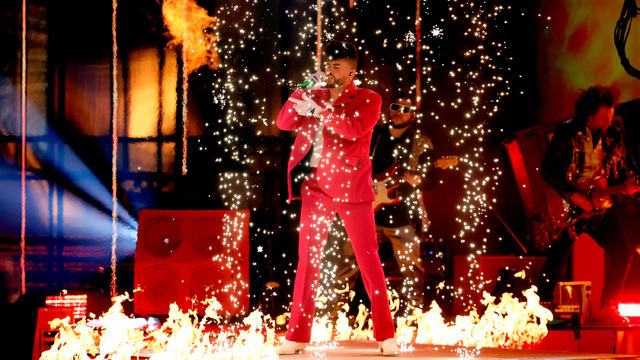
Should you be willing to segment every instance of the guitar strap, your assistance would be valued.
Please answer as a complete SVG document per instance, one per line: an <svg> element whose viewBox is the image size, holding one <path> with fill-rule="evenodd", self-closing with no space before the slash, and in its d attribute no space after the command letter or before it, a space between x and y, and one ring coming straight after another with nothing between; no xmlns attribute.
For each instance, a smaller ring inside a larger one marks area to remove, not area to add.
<svg viewBox="0 0 640 360"><path fill-rule="evenodd" d="M418 197L419 201L419 206L421 225L421 231L426 233L429 230L431 222L430 223L429 215L424 204L424 200L422 192L419 188L416 191L416 196Z"/></svg>
<svg viewBox="0 0 640 360"><path fill-rule="evenodd" d="M417 130L413 138L409 161L409 171L414 171L418 170L421 164L419 164L420 158L422 154L433 147L431 141L428 137L424 136ZM419 205L419 210L421 230L423 232L427 232L430 226L430 221L428 213L425 206L422 192L419 187L415 192Z"/></svg>
<svg viewBox="0 0 640 360"><path fill-rule="evenodd" d="M413 138L410 154L408 161L409 167L408 171L417 171L421 164L419 164L420 158L423 153L433 148L431 140L427 137L423 135L417 130Z"/></svg>

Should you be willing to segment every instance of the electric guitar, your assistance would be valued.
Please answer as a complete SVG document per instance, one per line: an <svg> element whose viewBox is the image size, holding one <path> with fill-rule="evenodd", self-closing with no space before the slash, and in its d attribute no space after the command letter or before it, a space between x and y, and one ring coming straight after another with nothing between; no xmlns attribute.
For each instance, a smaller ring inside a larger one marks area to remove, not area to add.
<svg viewBox="0 0 640 360"><path fill-rule="evenodd" d="M593 210L589 211L584 211L577 206L560 197L554 190L550 189L549 192L553 191L554 194L546 194L545 199L548 214L555 225L560 226L574 223L579 220L588 218L605 213L609 209L613 206L612 195L623 194L632 196L640 192L640 188L635 177L631 177L629 180L621 184L613 186L608 186L605 179L599 179L587 186L582 186L580 190L586 193L590 188L591 199L593 206Z"/></svg>
<svg viewBox="0 0 640 360"><path fill-rule="evenodd" d="M384 205L393 205L399 203L400 199L396 196L395 191L400 184L399 180L403 177L405 173L400 163L395 163L380 174L374 177L373 185L375 194L375 199L372 204L375 212L379 211ZM442 169L446 169L453 166L457 166L459 161L457 156L445 156L434 161L433 166Z"/></svg>

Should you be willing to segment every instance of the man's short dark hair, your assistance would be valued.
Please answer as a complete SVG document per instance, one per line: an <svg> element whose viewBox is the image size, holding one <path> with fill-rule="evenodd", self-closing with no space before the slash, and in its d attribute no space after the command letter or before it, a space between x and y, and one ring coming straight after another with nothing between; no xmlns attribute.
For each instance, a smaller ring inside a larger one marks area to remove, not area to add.
<svg viewBox="0 0 640 360"><path fill-rule="evenodd" d="M580 125L586 125L587 119L588 116L596 114L600 106L613 107L615 102L615 96L610 88L601 86L592 86L582 92L575 104L575 113L574 120Z"/></svg>
<svg viewBox="0 0 640 360"><path fill-rule="evenodd" d="M344 41L331 40L323 46L322 56L327 60L350 59L355 60L357 64L358 56L358 52L354 44Z"/></svg>
<svg viewBox="0 0 640 360"><path fill-rule="evenodd" d="M408 93L404 92L398 92L392 97L391 101L392 103L395 102L400 99L405 99L409 100L413 105L414 103L414 99Z"/></svg>

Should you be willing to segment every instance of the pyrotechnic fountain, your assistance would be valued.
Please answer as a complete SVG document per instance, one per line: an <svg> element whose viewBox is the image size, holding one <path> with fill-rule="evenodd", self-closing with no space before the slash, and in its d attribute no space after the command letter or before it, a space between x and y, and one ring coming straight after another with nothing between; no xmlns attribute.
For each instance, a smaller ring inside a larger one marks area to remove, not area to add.
<svg viewBox="0 0 640 360"><path fill-rule="evenodd" d="M20 241L20 257L21 281L20 290L23 296L26 291L26 273L25 269L26 235L26 99L26 71L27 57L26 48L27 44L26 33L27 29L26 25L27 19L27 2L24 0L22 1L21 22L22 26L21 37L21 91L20 102L21 136L21 212Z"/></svg>
<svg viewBox="0 0 640 360"><path fill-rule="evenodd" d="M112 107L111 111L112 133L112 197L112 232L111 255L111 274L110 293L112 298L117 295L117 275L116 271L117 265L116 249L118 236L117 229L117 205L118 201L117 196L117 160L118 138L118 122L117 118L118 112L118 75L117 71L118 67L117 25L117 10L118 0L112 0L112 26L111 30L112 38L112 58L111 63L112 75Z"/></svg>

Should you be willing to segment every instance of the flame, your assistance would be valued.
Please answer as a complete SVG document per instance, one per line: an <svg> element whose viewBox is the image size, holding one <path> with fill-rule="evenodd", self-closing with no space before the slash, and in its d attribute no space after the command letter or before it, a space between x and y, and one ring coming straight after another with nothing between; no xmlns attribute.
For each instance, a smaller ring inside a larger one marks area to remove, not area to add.
<svg viewBox="0 0 640 360"><path fill-rule="evenodd" d="M106 313L97 319L91 314L92 320L83 319L73 324L69 318L53 320L50 325L59 331L51 348L41 354L40 360L85 359L127 359L141 355L154 360L177 359L277 359L274 346L277 341L274 321L257 310L248 315L240 326L223 329L214 333L206 329L207 324L221 324L221 317L217 314L225 309L214 297L205 301L206 307L205 314L200 320L195 310L184 312L175 304L171 304L167 320L162 326L155 327L143 319L132 319L124 314L122 303L126 300L132 301L127 293L113 299L114 304ZM527 302L522 302L509 293L503 294L499 303L495 304L496 299L485 292L481 303L486 307L482 317L473 309L468 315L456 317L454 322L446 324L441 309L434 300L426 313L416 308L409 317L397 319L397 337L403 351L412 351L411 343L459 346L476 349L464 356L472 356L478 353L482 347L497 347L519 349L536 343L547 335L547 322L553 319L551 312L540 305L536 286L523 292ZM316 319L313 328L312 342L325 343L325 347L335 347L334 340L373 340L372 321L365 306L360 304L354 327L350 326L347 314L349 307L344 304L334 325L328 319L328 315ZM390 296L391 305L397 304L398 298ZM278 324L286 320L287 314L278 319Z"/></svg>
<svg viewBox="0 0 640 360"><path fill-rule="evenodd" d="M217 51L216 44L218 37L211 31L216 29L218 18L209 16L206 10L197 5L196 0L164 0L162 4L162 11L165 25L168 30L169 44L175 46L181 45L185 47L187 59L187 75L191 73L203 66L207 66L216 71L220 63L220 58Z"/></svg>
<svg viewBox="0 0 640 360"><path fill-rule="evenodd" d="M349 306L346 304L344 304L341 312L338 313L338 317L336 321L336 329L335 340L349 340L351 336L351 329L349 325L349 320L346 314L347 314L349 310Z"/></svg>
<svg viewBox="0 0 640 360"><path fill-rule="evenodd" d="M447 324L438 305L434 300L426 313L414 308L410 316L397 318L396 338L399 343L404 344L414 343L471 347L494 347L520 349L534 344L542 340L548 333L547 324L552 318L552 313L539 304L539 297L536 293L537 287L533 287L523 292L527 302L522 302L509 293L503 293L499 303L495 304L495 298L484 292L482 303L486 309L481 317L474 308L466 316L457 316L453 322ZM328 319L328 315L315 319L312 331L312 342L326 342L332 340L373 340L372 322L366 307L361 303L353 326L349 325L348 313L349 307L345 304L339 313L334 326ZM396 293L389 293L391 309L397 311L399 300ZM404 352L412 349L409 347L403 347Z"/></svg>
<svg viewBox="0 0 640 360"><path fill-rule="evenodd" d="M97 319L88 321L84 319L74 324L70 324L70 319L55 320L49 325L59 331L51 348L41 354L40 360L85 359L94 358L99 360L114 359L129 359L136 356L144 356L154 360L177 359L278 359L274 349L275 333L271 319L258 311L254 311L244 319L242 328L224 330L215 334L205 331L205 325L210 322L219 323L218 311L222 310L220 303L214 299L208 299L205 314L200 321L196 312L192 310L185 313L175 304L171 304L167 321L161 326L154 329L126 316L123 311L122 302L130 299L128 293L114 298L114 304L104 315Z"/></svg>
<svg viewBox="0 0 640 360"><path fill-rule="evenodd" d="M100 355L95 359L123 359L142 350L144 346L144 333L140 330L126 326L128 318L123 314L122 302L129 297L125 294L114 298L114 303L107 313L96 321L83 319L76 323L71 324L68 318L55 320L50 323L51 329L59 329L51 349L41 353L40 360L58 360L75 358L82 359L87 359L89 355ZM104 331L97 330L91 323L99 323L104 324Z"/></svg>
<svg viewBox="0 0 640 360"><path fill-rule="evenodd" d="M536 286L523 292L527 302L521 302L510 293L504 293L498 304L494 304L495 298L484 292L482 303L486 308L481 317L474 308L467 316L457 316L453 323L446 324L437 303L432 302L430 309L425 313L415 310L406 322L398 322L398 335L404 335L407 327L413 327L417 329L415 343L421 343L472 347L476 346L485 347L495 347L519 349L536 343L543 339L548 333L546 324L553 318L552 313L547 309L540 305ZM410 340L404 337L404 341Z"/></svg>
<svg viewBox="0 0 640 360"><path fill-rule="evenodd" d="M349 310L349 304L342 304L341 309L343 311L338 311L335 326L331 321L328 315L314 318L314 323L312 329L312 336L311 341L315 343L327 342L333 340L374 340L372 325L372 320L365 305L360 304L358 308L358 314L355 319L355 327L351 328L347 314ZM394 291L387 291L392 315L395 315L399 308L399 295ZM355 292L347 287L341 290L333 289L338 294L348 292L351 300L355 297ZM317 297L317 307L324 308L326 301L326 297Z"/></svg>

